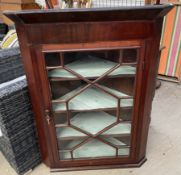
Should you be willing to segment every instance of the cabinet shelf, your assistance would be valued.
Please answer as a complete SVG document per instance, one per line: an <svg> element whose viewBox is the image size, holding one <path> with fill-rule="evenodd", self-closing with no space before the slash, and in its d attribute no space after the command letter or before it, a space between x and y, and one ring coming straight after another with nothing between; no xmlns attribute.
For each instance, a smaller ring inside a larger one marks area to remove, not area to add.
<svg viewBox="0 0 181 175"><path fill-rule="evenodd" d="M70 69L86 78L92 79L98 77L102 75L109 70L118 64L119 63L117 63L99 58L91 56L87 56L89 57L79 59L79 60L73 62L66 65L65 66ZM78 80L79 78L74 75L66 70L62 68L55 67L55 69L48 72L48 77L49 75L50 80L54 81L61 80ZM108 77L133 76L135 75L136 69L135 67L126 65L123 65L116 69L108 75ZM136 64L131 64L134 65Z"/></svg>
<svg viewBox="0 0 181 175"><path fill-rule="evenodd" d="M91 88L88 88L78 95L69 101L69 110L74 111L92 111L96 110L113 109L117 108L118 104L118 100L114 97L106 93L99 89L94 87L89 87ZM120 106L120 107L125 108L129 108L133 106L133 98L123 93L113 89L103 86L101 86L101 87L117 96L117 97L122 98L129 98L127 99L121 99ZM56 112L66 112L66 104L62 102L61 103L59 102L60 103L55 102L57 103L53 103L53 111ZM56 100L65 100L69 98L78 92L83 87L80 87L59 98Z"/></svg>
<svg viewBox="0 0 181 175"><path fill-rule="evenodd" d="M84 113L79 113L73 117L70 121L70 123L78 128L87 132L93 135L95 135L103 129L109 126L117 121L117 119L116 117L104 112L82 112ZM76 139L88 137L87 135L77 130L67 126L68 127L58 127L56 128L57 134L58 139L62 140L66 140L73 139L78 138ZM126 136L130 135L131 129L131 123L129 122L122 122L118 124L109 129L100 135L105 136Z"/></svg>
<svg viewBox="0 0 181 175"><path fill-rule="evenodd" d="M64 127L60 128L56 128L57 134L57 138L60 140L65 140L80 139L89 137L87 135L72 128L68 127ZM112 128L105 132L100 135L107 137L113 136L116 137L126 137L130 136L131 130L131 123L121 123L119 124L118 124Z"/></svg>
<svg viewBox="0 0 181 175"><path fill-rule="evenodd" d="M88 158L105 157L116 156L116 149L110 146L109 145L95 139L92 139L92 140L84 144L75 150L73 152L73 157L76 158ZM126 147L126 144L122 142L117 139L113 138L108 138L110 139L106 139L106 141L110 142L118 146L119 146L118 152L118 156L128 156L129 154L129 146ZM63 159L71 159L71 155L69 151L59 151L60 157ZM75 145L79 144L79 141L71 141L67 146L67 147L71 147Z"/></svg>

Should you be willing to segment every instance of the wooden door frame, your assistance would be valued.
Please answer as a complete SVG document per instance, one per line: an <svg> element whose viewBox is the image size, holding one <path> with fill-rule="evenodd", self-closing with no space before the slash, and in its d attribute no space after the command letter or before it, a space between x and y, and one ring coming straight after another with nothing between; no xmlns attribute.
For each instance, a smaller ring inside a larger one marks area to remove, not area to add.
<svg viewBox="0 0 181 175"><path fill-rule="evenodd" d="M143 71L142 68L144 61L145 44L144 40L124 40L126 41L100 42L93 43L61 44L45 44L36 46L33 50L36 54L35 58L37 61L38 68L37 72L39 72L40 88L42 92L42 97L41 101L43 101L44 111L47 110L52 111L51 106L50 91L49 84L47 76L47 71L45 67L45 59L44 54L47 53L65 51L74 51L93 50L97 50L119 48L130 48L141 47L137 50L141 50L139 56L141 57L138 61L137 69L138 71L135 78L135 96L136 100L134 110L134 117L134 121L132 121L132 125L131 148L130 150L131 154L129 157L121 158L109 158L107 161L105 158L99 159L84 160L80 160L70 161L72 160L64 161L60 161L58 150L58 145L56 137L55 125L53 120L51 120L50 124L47 124L45 117L42 117L44 121L44 126L46 134L46 140L48 147L50 156L52 156L51 163L51 167L54 171L59 167L65 170L66 167L73 167L76 169L77 166L83 165L87 167L91 165L91 167L103 165L103 164L113 166L114 163L116 167L117 166L125 166L122 164L130 164L135 163L136 155L136 151L137 135L137 126L138 122L139 110L144 109L143 105L140 109L139 103L140 99L142 75Z"/></svg>

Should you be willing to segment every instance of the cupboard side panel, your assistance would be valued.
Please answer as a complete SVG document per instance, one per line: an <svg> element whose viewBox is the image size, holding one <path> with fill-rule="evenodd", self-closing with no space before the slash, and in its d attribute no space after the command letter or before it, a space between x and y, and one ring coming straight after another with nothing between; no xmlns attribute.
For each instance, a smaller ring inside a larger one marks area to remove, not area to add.
<svg viewBox="0 0 181 175"><path fill-rule="evenodd" d="M44 162L48 165L50 165L51 156L50 158L48 155L47 143L45 141L46 135L44 131L45 131L44 124L41 122L43 121L42 118L44 115L42 109L41 92L39 88L39 84L36 82L39 82L39 77L37 76L36 69L37 66L35 61L34 63L32 60L33 56L34 57L33 53L30 52L30 49L28 44L26 30L24 26L25 25L20 25L16 25L16 30L17 30L20 47L22 58L23 64L25 69L25 73L27 78L29 94L30 94L30 98L36 123L38 134L40 149L42 158Z"/></svg>
<svg viewBox="0 0 181 175"><path fill-rule="evenodd" d="M146 41L145 64L143 81L142 88L142 95L141 102L140 106L142 106L142 109L140 109L140 115L138 131L137 140L137 161L139 161L144 158L146 154L146 150L148 134L149 126L151 119L151 115L152 103L154 96L155 92L156 80L158 70L159 60L158 56L159 54L160 39L161 33L162 23L162 19L158 19L154 24L153 37L147 39Z"/></svg>

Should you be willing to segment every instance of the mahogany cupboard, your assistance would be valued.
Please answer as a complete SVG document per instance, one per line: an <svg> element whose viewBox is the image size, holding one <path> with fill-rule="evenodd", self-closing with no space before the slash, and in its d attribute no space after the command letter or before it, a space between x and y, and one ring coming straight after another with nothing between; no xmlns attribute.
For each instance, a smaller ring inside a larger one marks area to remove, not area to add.
<svg viewBox="0 0 181 175"><path fill-rule="evenodd" d="M20 44L22 55L27 77L31 99L36 120L41 151L44 162L50 167L52 171L88 169L119 167L140 166L146 159L145 155L151 108L155 89L155 80L158 68L158 54L163 17L169 12L173 5L156 5L154 6L132 7L116 8L108 9L104 8L96 9L70 9L58 10L5 12L5 15L15 22Z"/></svg>

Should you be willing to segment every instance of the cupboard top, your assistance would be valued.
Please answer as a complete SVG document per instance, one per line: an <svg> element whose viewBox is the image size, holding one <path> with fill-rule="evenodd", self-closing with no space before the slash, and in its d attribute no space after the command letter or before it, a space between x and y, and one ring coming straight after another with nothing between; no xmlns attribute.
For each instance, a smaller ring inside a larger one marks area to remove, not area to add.
<svg viewBox="0 0 181 175"><path fill-rule="evenodd" d="M81 9L77 9L47 10L39 10L17 11L8 11L4 12L4 14L16 23L26 24L45 23L59 23L80 22L86 22L113 21L118 21L139 20L153 20L164 16L172 9L173 5L169 4L164 4L166 5L151 5L135 7L131 7L109 8L99 8Z"/></svg>

